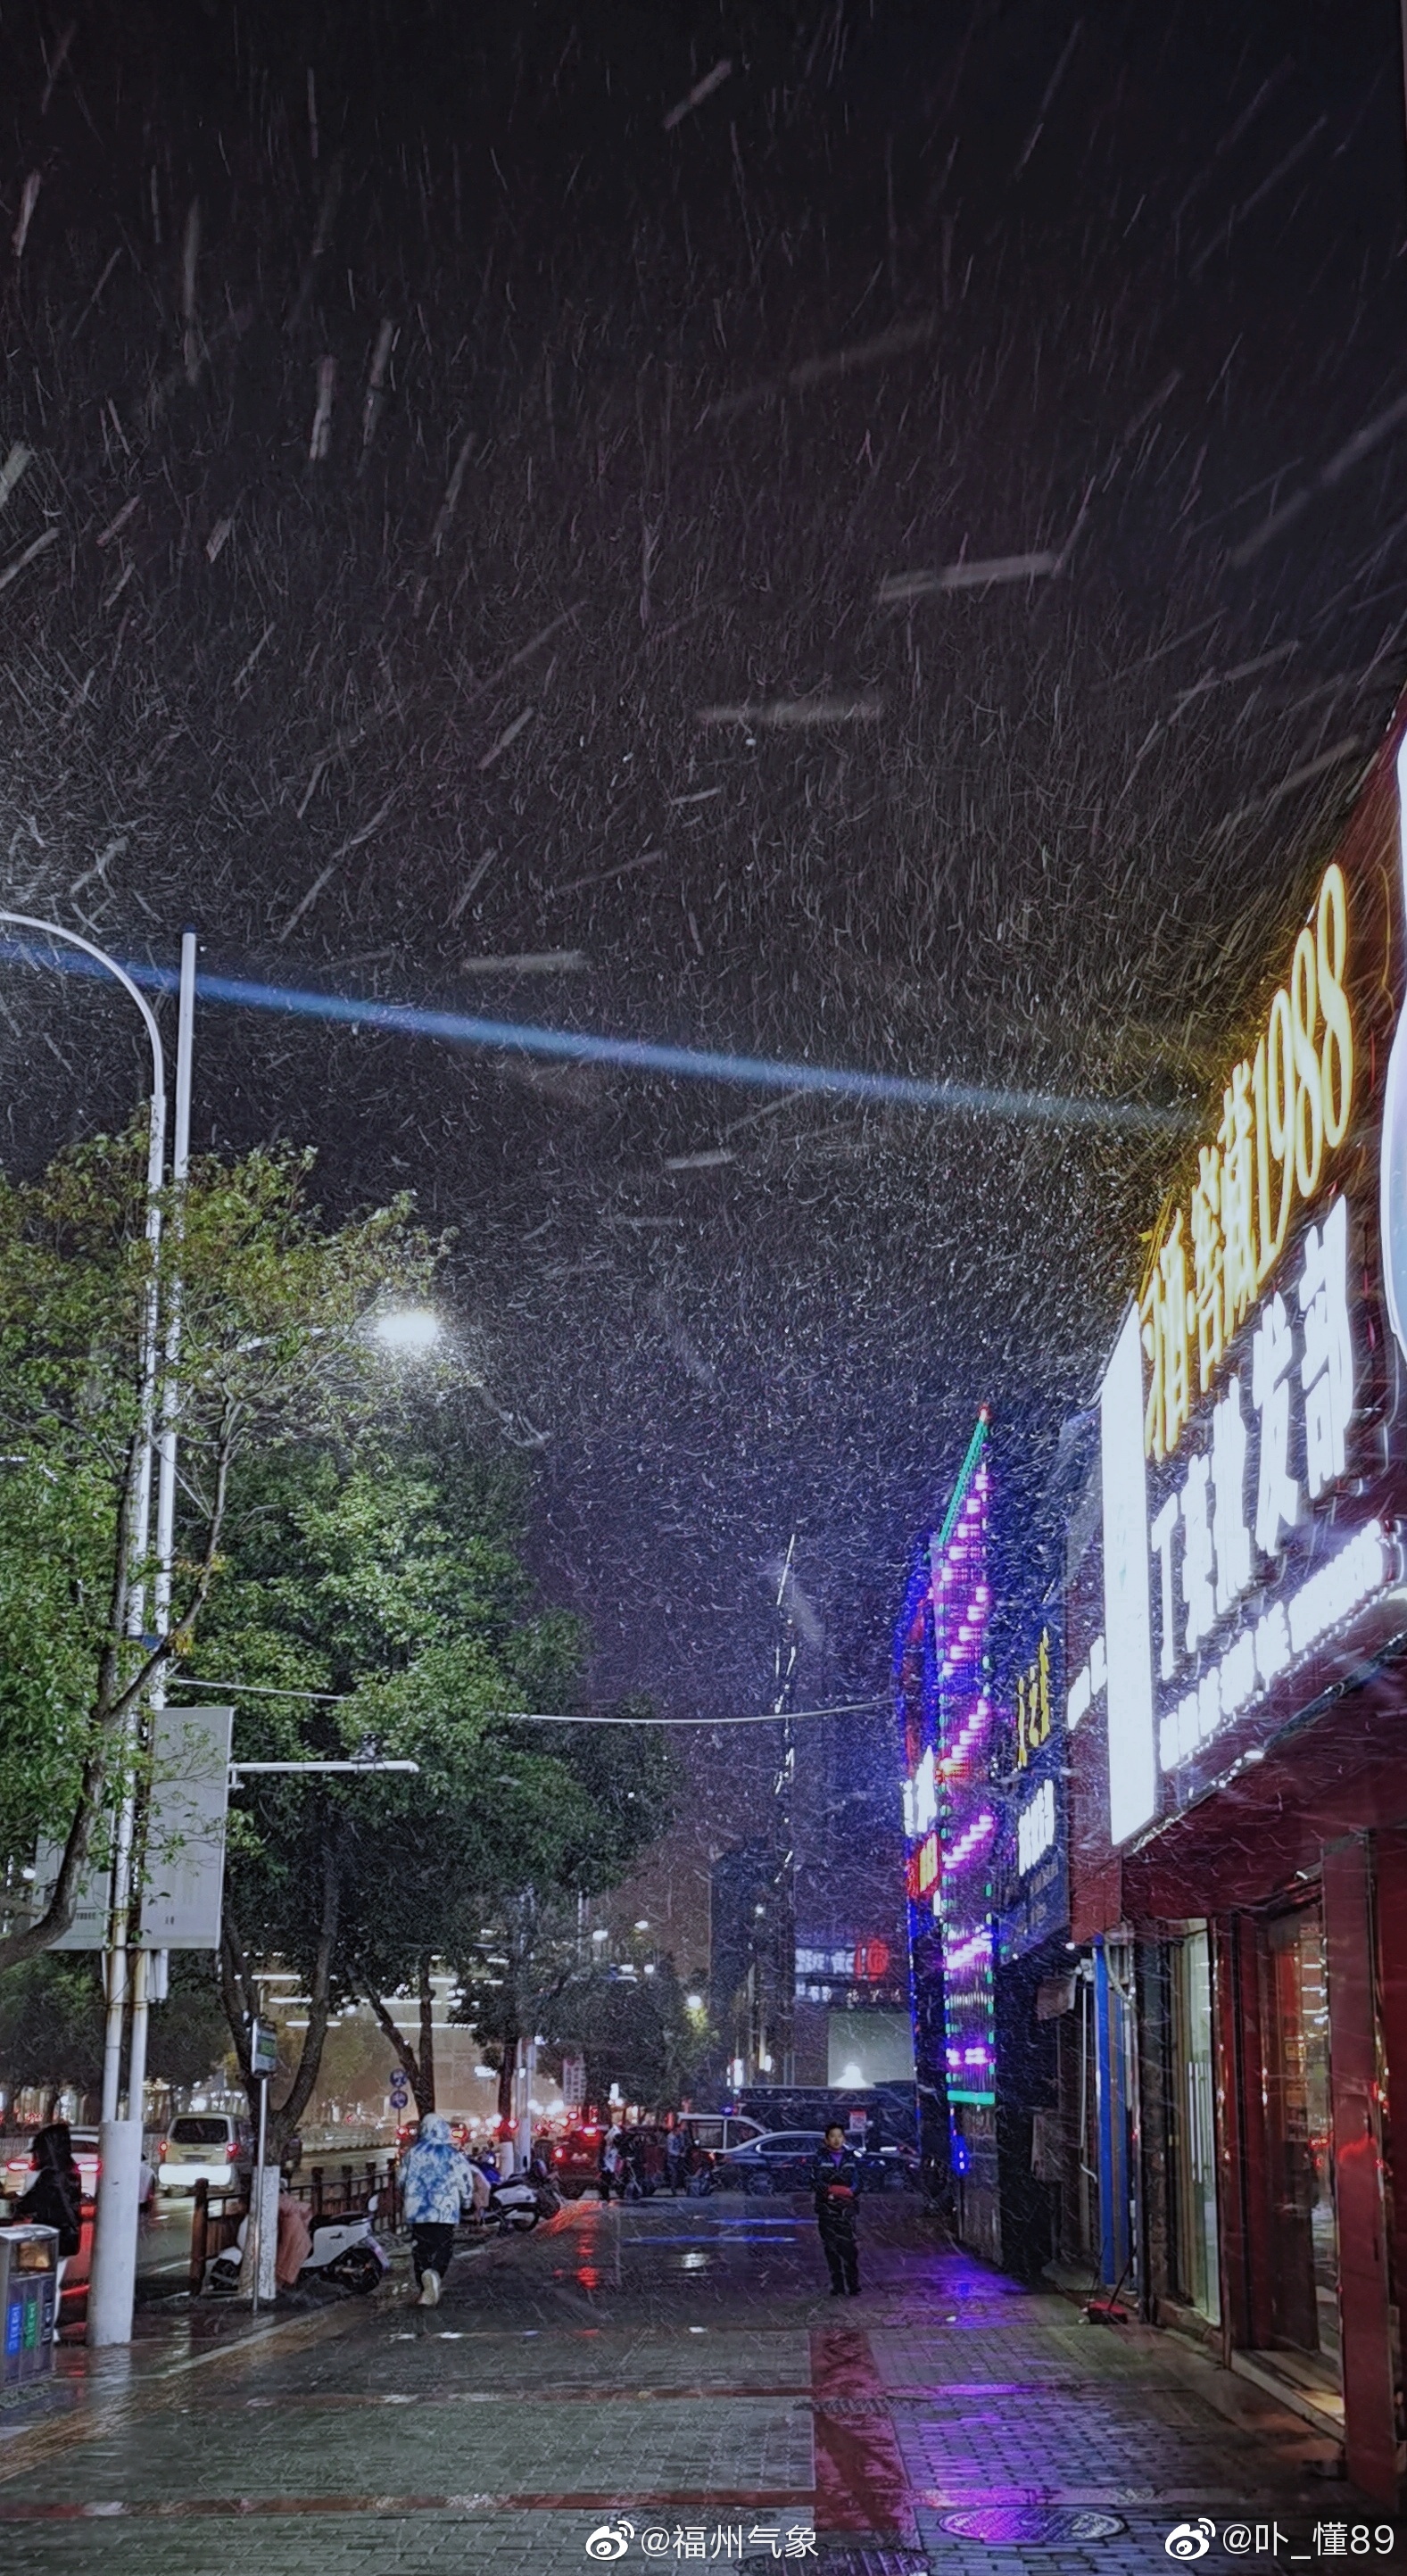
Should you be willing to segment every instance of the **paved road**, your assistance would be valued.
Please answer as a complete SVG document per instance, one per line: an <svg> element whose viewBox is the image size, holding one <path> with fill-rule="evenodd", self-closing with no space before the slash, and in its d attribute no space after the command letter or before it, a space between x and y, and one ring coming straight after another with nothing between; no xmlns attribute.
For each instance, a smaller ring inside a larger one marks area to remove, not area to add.
<svg viewBox="0 0 1407 2576"><path fill-rule="evenodd" d="M461 2254L438 2310L413 2307L403 2275L374 2298L295 2320L256 2346L173 2359L126 2383L116 2364L48 2426L0 2439L0 2565L23 2576L328 2576L354 2568L381 2576L562 2576L597 2564L809 2566L903 2576L927 2567L983 2576L1020 2567L1132 2576L1170 2565L1163 2544L1172 2525L1204 2512L1218 2526L1207 2574L1265 2565L1299 2551L1315 2567L1314 2526L1384 2521L1325 2477L1332 2449L1296 2418L1163 2335L1086 2326L1063 2298L1032 2295L940 2245L916 2203L864 2204L864 2291L832 2301L804 2202L575 2204L537 2237ZM1022 2547L942 2530L944 2517L1021 2510L1048 2517ZM1251 2546L1228 2558L1219 2532L1244 2521Z"/></svg>
<svg viewBox="0 0 1407 2576"><path fill-rule="evenodd" d="M137 2260L138 2302L143 2304L182 2293L189 2281L192 2211L190 2201L160 2201L141 2220ZM66 2268L63 2293L63 2330L68 2337L81 2340L85 2315L93 2226L91 2214L84 2220L81 2249Z"/></svg>

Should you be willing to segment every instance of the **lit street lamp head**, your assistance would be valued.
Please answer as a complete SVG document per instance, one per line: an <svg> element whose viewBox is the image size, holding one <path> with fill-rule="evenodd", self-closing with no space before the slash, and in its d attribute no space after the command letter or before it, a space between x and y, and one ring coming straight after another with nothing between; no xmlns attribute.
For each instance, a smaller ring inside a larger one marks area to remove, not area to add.
<svg viewBox="0 0 1407 2576"><path fill-rule="evenodd" d="M414 1355L427 1351L442 1338L443 1327L438 1316L428 1309L410 1308L387 1311L375 1319L371 1330L386 1348L399 1354Z"/></svg>

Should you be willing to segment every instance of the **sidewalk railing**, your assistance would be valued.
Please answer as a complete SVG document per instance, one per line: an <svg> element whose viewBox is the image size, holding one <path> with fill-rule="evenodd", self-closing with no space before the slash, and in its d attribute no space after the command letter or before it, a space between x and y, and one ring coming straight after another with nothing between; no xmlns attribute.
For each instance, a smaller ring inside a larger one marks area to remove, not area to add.
<svg viewBox="0 0 1407 2576"><path fill-rule="evenodd" d="M285 2185L290 2197L302 2204L310 2227L327 2220L364 2216L373 2197L377 2198L377 2226L389 2231L401 2224L401 2184L395 2162L371 2159L361 2165L314 2166ZM195 2184L189 2281L192 2295L200 2294L208 2261L234 2242L248 2211L248 2185L241 2182L224 2191L201 2180Z"/></svg>

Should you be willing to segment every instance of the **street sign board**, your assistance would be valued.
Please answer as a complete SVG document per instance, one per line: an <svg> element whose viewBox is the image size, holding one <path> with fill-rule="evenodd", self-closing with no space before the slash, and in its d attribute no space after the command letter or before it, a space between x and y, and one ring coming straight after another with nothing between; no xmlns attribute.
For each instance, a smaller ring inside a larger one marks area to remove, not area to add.
<svg viewBox="0 0 1407 2576"><path fill-rule="evenodd" d="M257 2076L270 2076L276 2071L278 2059L278 2034L275 2026L269 2021L256 2017L251 2027L250 2044L251 2072Z"/></svg>
<svg viewBox="0 0 1407 2576"><path fill-rule="evenodd" d="M233 1717L232 1708L161 1707L153 1716L151 1791L138 1940L142 1947L215 1950L220 1942L228 1776Z"/></svg>
<svg viewBox="0 0 1407 2576"><path fill-rule="evenodd" d="M232 1709L164 1707L154 1711L140 1906L131 1946L144 1948L213 1950L219 1947ZM103 1854L84 1872L72 1925L51 1947L63 1951L96 1950L105 1946L109 1924L110 1874L105 1825ZM41 1835L36 1851L31 1920L46 1909L62 1858L62 1845Z"/></svg>
<svg viewBox="0 0 1407 2576"><path fill-rule="evenodd" d="M69 1952L102 1950L106 1942L109 1928L111 1871L103 1828L104 1853L100 1862L91 1860L80 1879L74 1914L68 1931L48 1946L55 1950ZM47 1910L62 1860L63 1845L41 1834L36 1849L30 1920L34 1921Z"/></svg>

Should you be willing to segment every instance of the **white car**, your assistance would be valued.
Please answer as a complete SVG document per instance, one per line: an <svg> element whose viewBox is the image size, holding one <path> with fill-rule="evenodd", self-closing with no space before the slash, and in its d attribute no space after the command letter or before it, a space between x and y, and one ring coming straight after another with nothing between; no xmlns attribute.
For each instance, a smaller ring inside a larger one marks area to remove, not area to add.
<svg viewBox="0 0 1407 2576"><path fill-rule="evenodd" d="M99 2161L97 2128L73 2127L69 2132L75 2161L79 2172L82 2196L85 2203L93 2201L96 2195ZM27 2149L10 2157L4 2167L2 2188L7 2197L18 2200L34 2181L36 2169L33 2150Z"/></svg>
<svg viewBox="0 0 1407 2576"><path fill-rule="evenodd" d="M252 2165L252 2134L249 2123L231 2114L207 2112L181 2115L174 2119L159 2149L158 2193L164 2199L193 2193L198 2182L204 2180L211 2189L235 2190L245 2188Z"/></svg>
<svg viewBox="0 0 1407 2576"><path fill-rule="evenodd" d="M761 2124L748 2116L734 2113L716 2114L687 2112L680 2115L679 2125L705 2153L715 2156L727 2149L746 2143L763 2134Z"/></svg>

